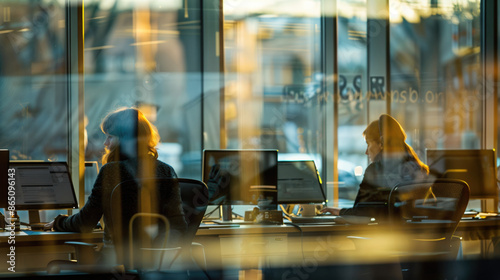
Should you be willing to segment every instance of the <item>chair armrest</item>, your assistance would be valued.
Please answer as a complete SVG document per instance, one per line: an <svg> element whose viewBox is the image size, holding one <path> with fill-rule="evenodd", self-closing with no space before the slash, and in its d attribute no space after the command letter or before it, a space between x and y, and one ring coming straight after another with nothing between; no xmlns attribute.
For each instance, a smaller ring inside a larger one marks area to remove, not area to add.
<svg viewBox="0 0 500 280"><path fill-rule="evenodd" d="M95 244L87 243L84 242L68 241L64 243L72 246L75 248L75 258L79 264L84 265L91 265L96 263L96 249L99 247Z"/></svg>
<svg viewBox="0 0 500 280"><path fill-rule="evenodd" d="M196 242L192 242L191 247L191 256L193 260L198 266L204 270L206 270L207 266L206 262L205 247L203 244Z"/></svg>
<svg viewBox="0 0 500 280"><path fill-rule="evenodd" d="M142 262L139 264L133 263L134 267L138 265L143 268L146 267L149 269L160 270L165 269L169 269L177 258L178 258L182 251L182 247L172 247L170 248L141 248L139 249L145 252L149 252L149 258L143 258L137 261ZM158 262L155 264L153 263Z"/></svg>

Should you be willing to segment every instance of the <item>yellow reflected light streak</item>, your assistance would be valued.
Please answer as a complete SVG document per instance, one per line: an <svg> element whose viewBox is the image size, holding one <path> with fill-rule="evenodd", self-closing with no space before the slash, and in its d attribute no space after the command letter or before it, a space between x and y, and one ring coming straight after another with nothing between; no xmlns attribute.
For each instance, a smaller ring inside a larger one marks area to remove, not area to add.
<svg viewBox="0 0 500 280"><path fill-rule="evenodd" d="M135 32L140 33L146 33L159 34L163 34L178 35L179 33L179 31L175 30L166 30L148 29L126 29L126 32L131 32L131 33Z"/></svg>
<svg viewBox="0 0 500 280"><path fill-rule="evenodd" d="M150 45L157 44L165 43L168 41L164 40L159 40L155 41L150 41L134 43L130 44L132 46Z"/></svg>
<svg viewBox="0 0 500 280"><path fill-rule="evenodd" d="M103 49L109 49L115 47L112 45L104 45L106 46L101 46L89 48L86 48L83 50L87 51L91 51Z"/></svg>

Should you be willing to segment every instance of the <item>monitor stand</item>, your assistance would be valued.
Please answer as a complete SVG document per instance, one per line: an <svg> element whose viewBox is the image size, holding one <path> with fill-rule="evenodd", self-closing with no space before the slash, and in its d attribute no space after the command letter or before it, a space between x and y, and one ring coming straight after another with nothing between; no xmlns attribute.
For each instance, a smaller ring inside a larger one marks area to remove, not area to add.
<svg viewBox="0 0 500 280"><path fill-rule="evenodd" d="M214 220L213 222L218 224L225 225L231 225L248 224L252 224L254 223L250 221L238 220L233 220L232 217L232 210L231 205L222 205L221 208L221 214L222 220Z"/></svg>
<svg viewBox="0 0 500 280"><path fill-rule="evenodd" d="M39 210L29 210L29 225L36 224L40 223L40 215Z"/></svg>
<svg viewBox="0 0 500 280"><path fill-rule="evenodd" d="M498 213L498 198L488 198L484 199L481 199L481 212L490 213Z"/></svg>

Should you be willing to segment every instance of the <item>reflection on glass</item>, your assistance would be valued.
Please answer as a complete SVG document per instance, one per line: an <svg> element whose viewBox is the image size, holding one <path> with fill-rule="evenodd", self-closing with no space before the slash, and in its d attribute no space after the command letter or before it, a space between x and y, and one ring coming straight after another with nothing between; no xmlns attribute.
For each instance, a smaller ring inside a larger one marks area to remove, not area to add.
<svg viewBox="0 0 500 280"><path fill-rule="evenodd" d="M323 152L320 140L323 110L319 101L321 93L320 47L321 41L321 1L309 0L290 1L284 6L278 1L263 1L258 4L242 1L224 1L225 87L225 123L227 130L227 148L259 148L278 149L281 154L302 154L319 155Z"/></svg>
<svg viewBox="0 0 500 280"><path fill-rule="evenodd" d="M1 16L0 21L0 91L0 109L2 121L0 125L0 147L9 149L11 159L24 160L28 159L60 161L65 161L69 150L67 138L69 137L68 126L68 97L66 91L66 55L65 50L67 38L65 28L65 6L59 2L50 3L46 2L24 2L11 1L0 5Z"/></svg>
<svg viewBox="0 0 500 280"><path fill-rule="evenodd" d="M100 120L110 111L123 106L137 106L158 129L161 137L161 142L158 147L159 159L172 165L180 177L200 178L201 173L199 162L201 158L201 69L200 22L201 12L197 3L190 2L188 7L181 1L169 1L162 3L155 1L127 2L117 1L112 2L92 1L85 4L85 113L88 120L88 145L86 151L86 160L98 160L102 154L104 138L99 128Z"/></svg>

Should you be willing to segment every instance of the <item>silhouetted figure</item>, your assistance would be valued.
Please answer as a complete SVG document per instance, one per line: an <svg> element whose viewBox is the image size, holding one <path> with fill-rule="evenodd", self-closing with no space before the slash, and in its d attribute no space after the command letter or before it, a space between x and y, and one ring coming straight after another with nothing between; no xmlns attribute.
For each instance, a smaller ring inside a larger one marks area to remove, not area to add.
<svg viewBox="0 0 500 280"><path fill-rule="evenodd" d="M108 222L111 218L112 210L110 206L111 193L118 184L124 181L155 177L170 178L178 178L172 166L157 160L158 154L155 147L159 142L160 138L157 130L140 111L134 108L121 108L107 115L101 123L101 130L106 136L105 145L105 152L102 158L103 165L94 184L91 194L82 209L78 213L71 216L60 215L53 221L46 225L46 229L52 227L57 231L82 232L91 232L102 217L104 221L104 249L112 247L113 242L110 234L114 231ZM160 205L154 197L148 199L148 205L168 218L170 225L169 246L177 246L187 227L183 212L179 186L175 184L170 186L161 186L162 199L166 198L167 203ZM127 207L139 207L138 197L130 197L130 203ZM114 254L113 250L104 250L106 254Z"/></svg>
<svg viewBox="0 0 500 280"><path fill-rule="evenodd" d="M324 212L329 212L335 215L353 215L374 217L384 219L387 215L387 202L389 194L393 187L400 183L422 180L427 178L429 171L428 167L420 160L412 148L405 142L406 138L406 134L400 124L392 117L386 114L382 114L378 119L369 124L363 133L367 144L367 148L365 154L369 156L371 163L366 169L353 208L345 208L343 209L330 207L322 210Z"/></svg>

